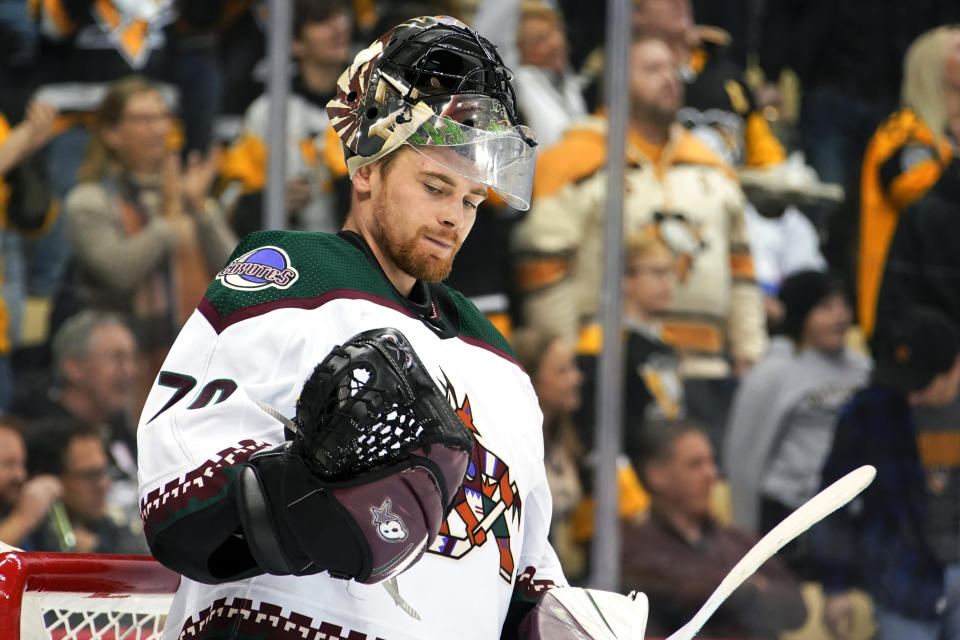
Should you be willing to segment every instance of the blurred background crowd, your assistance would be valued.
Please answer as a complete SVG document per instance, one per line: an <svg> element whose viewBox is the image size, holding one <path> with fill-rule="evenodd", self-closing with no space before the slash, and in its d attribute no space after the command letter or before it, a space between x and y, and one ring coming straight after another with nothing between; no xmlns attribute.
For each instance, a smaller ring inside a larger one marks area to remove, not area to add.
<svg viewBox="0 0 960 640"><path fill-rule="evenodd" d="M791 544L741 587L708 624L703 637L799 640L817 638L960 639L960 161L960 4L943 0L633 0L624 206L621 344L625 362L622 454L617 471L622 540L622 590L641 589L651 598L650 635L665 635L686 621L752 543L825 485L862 463L878 466L878 480L854 505ZM0 540L26 549L145 554L137 494L136 427L143 401L180 326L242 235L263 227L270 113L265 90L269 2L259 0L0 0ZM499 202L487 201L447 283L467 294L507 337L532 380L544 415L545 460L554 500L552 539L572 583L586 580L593 529L592 475L600 328L608 124L604 102L604 3L575 0L294 0L286 123L286 227L335 233L348 212L349 190L343 156L323 109L352 54L389 28L414 15L452 14L492 39L515 76L519 109L540 143L532 208L520 213Z"/></svg>

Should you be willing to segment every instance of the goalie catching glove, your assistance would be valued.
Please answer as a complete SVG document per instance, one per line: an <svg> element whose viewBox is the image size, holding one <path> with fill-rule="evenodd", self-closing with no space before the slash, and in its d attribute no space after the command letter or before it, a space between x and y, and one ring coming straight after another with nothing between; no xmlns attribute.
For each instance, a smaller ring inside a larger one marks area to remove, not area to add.
<svg viewBox="0 0 960 640"><path fill-rule="evenodd" d="M237 485L237 501L244 537L257 564L268 573L302 575L327 570L331 575L370 584L395 576L417 561L436 536L463 479L474 440L403 335L393 328L367 331L334 348L306 380L297 403L293 429L288 428L288 442L252 456L243 467Z"/></svg>

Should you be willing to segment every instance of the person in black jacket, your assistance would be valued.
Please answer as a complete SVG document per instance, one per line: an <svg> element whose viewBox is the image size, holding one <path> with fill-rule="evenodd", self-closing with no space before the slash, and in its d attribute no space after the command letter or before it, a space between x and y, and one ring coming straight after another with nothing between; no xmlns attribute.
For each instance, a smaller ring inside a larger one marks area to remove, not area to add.
<svg viewBox="0 0 960 640"><path fill-rule="evenodd" d="M960 321L960 254L956 251L960 243L960 160L955 159L944 171L940 179L928 193L901 215L888 255L878 301L876 334L878 341L889 329L889 325L900 309L921 305L933 307L943 312L956 321Z"/></svg>
<svg viewBox="0 0 960 640"><path fill-rule="evenodd" d="M954 160L945 170L940 179L926 195L902 214L889 251L877 307L877 322L874 337L874 349L882 351L895 337L903 311L924 307L935 310L955 324L960 322L960 257L956 254L960 241L960 161ZM928 496L924 504L929 514L925 522L937 527L928 541L932 554L946 568L946 580L952 585L947 597L947 624L954 630L960 628L960 608L956 594L960 589L957 574L960 570L960 511L957 506L960 495L960 456L953 447L943 446L944 442L955 441L960 420L960 399L956 398L941 407L914 407L912 413L919 434L918 446L925 463ZM939 341L935 346L937 352L947 352L950 341Z"/></svg>
<svg viewBox="0 0 960 640"><path fill-rule="evenodd" d="M678 271L683 268L683 263L659 235L658 226L652 225L640 233L632 234L625 238L623 288L622 342L624 351L623 450L635 465L643 454L645 426L654 422L686 418L686 407L683 383L677 353L663 340L663 328L659 317L669 306L674 294ZM583 403L576 419L581 438L589 448L594 444L594 422L599 381L597 362L602 344L598 327L598 332L586 331L578 346L578 365L584 376Z"/></svg>
<svg viewBox="0 0 960 640"><path fill-rule="evenodd" d="M847 589L861 585L874 602L874 613L881 640L955 640L960 632L960 560L958 556L958 523L960 462L957 447L951 446L960 436L956 421L943 427L920 424L918 410L934 411L956 404L960 375L960 337L955 322L933 308L911 307L898 314L874 346L875 364L870 385L856 393L840 412L831 447L821 469L820 483L823 488L864 463L876 466L877 478L853 504L817 524L809 534L813 575L825 591L824 621L833 638L851 638L853 607Z"/></svg>

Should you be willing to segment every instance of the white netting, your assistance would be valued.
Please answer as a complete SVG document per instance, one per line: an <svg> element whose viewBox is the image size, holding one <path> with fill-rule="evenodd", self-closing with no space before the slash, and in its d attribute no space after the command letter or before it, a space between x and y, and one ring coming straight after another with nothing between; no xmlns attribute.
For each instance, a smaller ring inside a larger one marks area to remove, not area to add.
<svg viewBox="0 0 960 640"><path fill-rule="evenodd" d="M152 594L120 595L100 593L56 593L27 591L23 596L21 611L21 639L29 640L159 640L173 594Z"/></svg>

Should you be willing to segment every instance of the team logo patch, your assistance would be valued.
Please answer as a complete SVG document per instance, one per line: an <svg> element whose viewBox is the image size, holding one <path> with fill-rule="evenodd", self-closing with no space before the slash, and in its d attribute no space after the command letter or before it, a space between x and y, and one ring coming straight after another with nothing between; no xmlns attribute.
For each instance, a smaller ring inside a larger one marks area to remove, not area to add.
<svg viewBox="0 0 960 640"><path fill-rule="evenodd" d="M462 558L472 550L492 540L499 556L499 575L508 584L512 583L515 563L511 539L515 540L519 533L522 503L519 489L512 477L508 465L485 445L484 439L474 422L473 411L466 393L460 398L449 379L445 379L447 400L456 408L457 414L474 437L474 446L462 485L453 501L453 506L428 552L456 559Z"/></svg>
<svg viewBox="0 0 960 640"><path fill-rule="evenodd" d="M298 280L299 274L297 270L292 267L289 257L284 250L273 246L268 246L255 249L233 260L217 274L216 278L222 282L224 286L237 290L254 291L274 287L280 289L286 289Z"/></svg>
<svg viewBox="0 0 960 640"><path fill-rule="evenodd" d="M406 539L408 535L407 529L399 516L391 512L391 503L390 499L386 499L379 509L371 506L370 510L373 517L373 522L377 527L377 533L379 537L388 542L398 542Z"/></svg>

